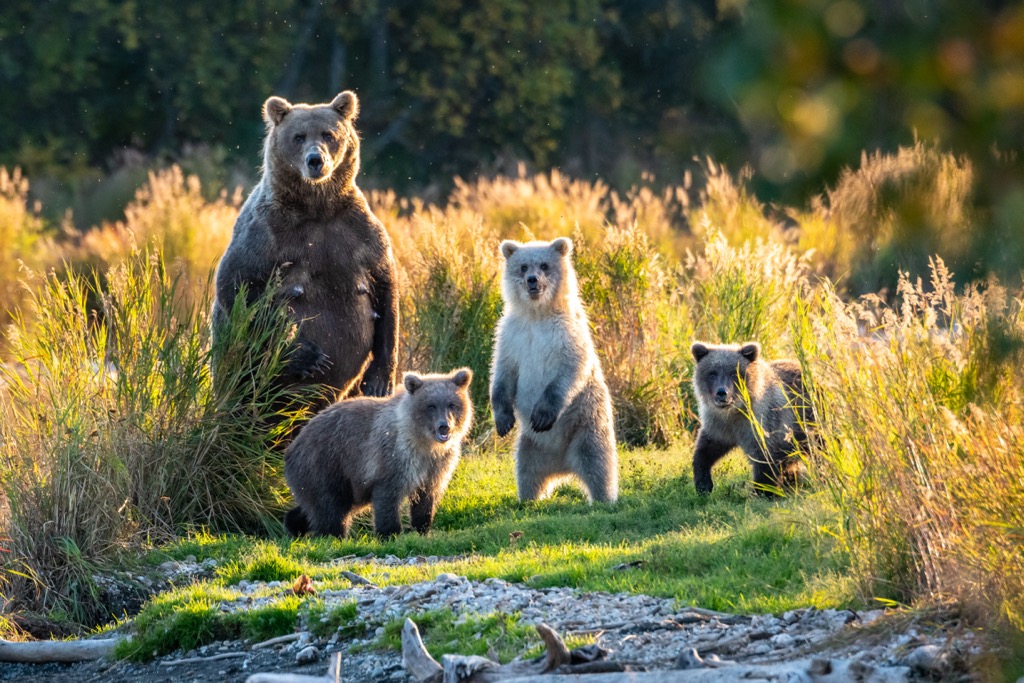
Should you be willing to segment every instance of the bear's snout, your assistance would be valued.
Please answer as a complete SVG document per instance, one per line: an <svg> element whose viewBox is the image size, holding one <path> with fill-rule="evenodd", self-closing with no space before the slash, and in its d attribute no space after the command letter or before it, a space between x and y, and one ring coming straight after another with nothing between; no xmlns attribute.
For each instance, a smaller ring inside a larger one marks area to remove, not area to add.
<svg viewBox="0 0 1024 683"><path fill-rule="evenodd" d="M324 162L322 157L319 152L312 152L306 156L306 165L310 173L310 177L314 178L318 178L323 174Z"/></svg>
<svg viewBox="0 0 1024 683"><path fill-rule="evenodd" d="M448 441L451 435L451 430L447 421L442 421L436 428L435 436L437 440L442 443Z"/></svg>

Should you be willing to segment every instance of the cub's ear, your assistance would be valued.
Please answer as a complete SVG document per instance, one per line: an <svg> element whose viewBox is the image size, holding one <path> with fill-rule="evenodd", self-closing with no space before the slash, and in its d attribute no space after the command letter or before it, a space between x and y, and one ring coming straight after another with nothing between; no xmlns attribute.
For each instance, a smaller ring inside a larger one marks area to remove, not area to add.
<svg viewBox="0 0 1024 683"><path fill-rule="evenodd" d="M740 350L740 354L746 359L751 362L755 361L759 357L761 348L759 344L760 343L752 342L744 345Z"/></svg>
<svg viewBox="0 0 1024 683"><path fill-rule="evenodd" d="M331 107L336 110L343 120L353 120L358 116L359 110L358 98L353 91L343 91L336 96L331 103Z"/></svg>
<svg viewBox="0 0 1024 683"><path fill-rule="evenodd" d="M565 256L572 251L573 244L570 238L562 237L553 241L550 245L553 250L562 256Z"/></svg>
<svg viewBox="0 0 1024 683"><path fill-rule="evenodd" d="M265 102L263 106L263 117L266 123L270 126L278 125L283 119L292 109L293 105L283 98L276 96L271 96Z"/></svg>
<svg viewBox="0 0 1024 683"><path fill-rule="evenodd" d="M460 388L465 388L471 382L473 375L472 370L468 368L460 368L451 379L454 385Z"/></svg>
<svg viewBox="0 0 1024 683"><path fill-rule="evenodd" d="M404 373L403 382L407 392L411 395L415 393L415 391L422 387L424 383L421 377L416 374L411 372Z"/></svg>
<svg viewBox="0 0 1024 683"><path fill-rule="evenodd" d="M691 352L696 362L699 362L710 353L710 349L705 344L698 342L694 342L691 347Z"/></svg>
<svg viewBox="0 0 1024 683"><path fill-rule="evenodd" d="M513 240L505 240L500 245L500 252L506 260L512 256L522 245L518 242Z"/></svg>

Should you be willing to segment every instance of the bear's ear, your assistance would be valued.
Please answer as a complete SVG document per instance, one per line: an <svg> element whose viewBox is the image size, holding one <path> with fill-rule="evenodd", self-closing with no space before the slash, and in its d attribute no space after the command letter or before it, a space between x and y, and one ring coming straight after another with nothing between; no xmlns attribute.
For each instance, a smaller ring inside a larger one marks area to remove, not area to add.
<svg viewBox="0 0 1024 683"><path fill-rule="evenodd" d="M691 352L696 362L699 362L710 353L710 349L705 344L698 342L694 342L691 347Z"/></svg>
<svg viewBox="0 0 1024 683"><path fill-rule="evenodd" d="M267 124L272 126L280 124L283 119L293 108L292 104L282 97L272 96L266 100L263 106L263 117Z"/></svg>
<svg viewBox="0 0 1024 683"><path fill-rule="evenodd" d="M411 372L406 372L403 378L403 382L407 392L411 395L415 393L415 391L422 387L424 383L421 377Z"/></svg>
<svg viewBox="0 0 1024 683"><path fill-rule="evenodd" d="M464 388L469 385L473 375L472 370L468 368L462 368L456 372L452 378L452 381L455 386L460 388Z"/></svg>
<svg viewBox="0 0 1024 683"><path fill-rule="evenodd" d="M572 241L566 237L561 237L551 242L551 248L562 256L564 257L571 252L573 245Z"/></svg>
<svg viewBox="0 0 1024 683"><path fill-rule="evenodd" d="M353 91L343 91L334 98L331 103L331 107L338 112L342 119L347 120L353 120L358 116L359 110L358 98Z"/></svg>
<svg viewBox="0 0 1024 683"><path fill-rule="evenodd" d="M740 354L747 360L751 362L755 361L759 356L761 348L759 344L755 342L744 344L740 350Z"/></svg>
<svg viewBox="0 0 1024 683"><path fill-rule="evenodd" d="M522 245L518 242L513 240L505 240L500 245L500 252L506 260L512 256Z"/></svg>

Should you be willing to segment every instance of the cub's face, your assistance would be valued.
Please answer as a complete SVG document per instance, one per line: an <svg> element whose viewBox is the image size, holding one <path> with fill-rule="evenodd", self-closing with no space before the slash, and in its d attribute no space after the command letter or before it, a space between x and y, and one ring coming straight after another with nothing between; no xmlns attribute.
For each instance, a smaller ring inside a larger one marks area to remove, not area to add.
<svg viewBox="0 0 1024 683"><path fill-rule="evenodd" d="M740 378L746 381L748 367L759 358L760 346L756 343L749 343L742 345L707 345L699 342L692 345L691 351L696 361L694 380L696 394L703 405L725 411L733 410L742 405L742 393L739 387Z"/></svg>
<svg viewBox="0 0 1024 683"><path fill-rule="evenodd" d="M526 306L550 304L553 299L560 294L566 271L572 267L569 260L572 244L568 238L560 238L550 242L532 242L524 244L511 240L503 241L499 249L505 260L505 271L503 281L503 293L507 302Z"/></svg>
<svg viewBox="0 0 1024 683"><path fill-rule="evenodd" d="M346 159L357 143L357 139L353 123L358 111L358 101L354 93L347 91L340 94L329 104L312 105L292 104L280 97L270 97L263 106L264 118L268 126L268 152L274 155L275 164L289 167L311 184L321 184L331 179L337 169L346 165Z"/></svg>
<svg viewBox="0 0 1024 683"><path fill-rule="evenodd" d="M450 442L459 442L467 433L472 421L472 404L468 389L472 376L472 371L466 367L446 375L420 375L413 373L405 373L404 385L411 402L411 416L418 437L422 440L444 444Z"/></svg>

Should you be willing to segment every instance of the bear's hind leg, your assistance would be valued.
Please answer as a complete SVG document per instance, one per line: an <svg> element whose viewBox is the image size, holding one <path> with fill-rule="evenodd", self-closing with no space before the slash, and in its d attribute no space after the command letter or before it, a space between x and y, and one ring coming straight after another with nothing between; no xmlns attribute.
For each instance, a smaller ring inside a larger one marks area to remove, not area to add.
<svg viewBox="0 0 1024 683"><path fill-rule="evenodd" d="M756 494L767 497L774 497L779 495L778 491L782 484L780 477L780 466L773 456L767 456L762 453L751 459L753 470L754 489Z"/></svg>
<svg viewBox="0 0 1024 683"><path fill-rule="evenodd" d="M310 531L318 535L331 535L343 538L348 536L354 501L351 483L346 479L341 479L330 494L318 500L315 506L303 507L309 522Z"/></svg>
<svg viewBox="0 0 1024 683"><path fill-rule="evenodd" d="M285 513L284 518L284 525L288 533L292 537L298 537L310 530L310 526L309 521L301 506L296 506Z"/></svg>
<svg viewBox="0 0 1024 683"><path fill-rule="evenodd" d="M587 489L588 497L591 501L606 502L616 502L618 493L618 463L616 446L612 437L604 430L582 429L575 437L568 448L568 463Z"/></svg>
<svg viewBox="0 0 1024 683"><path fill-rule="evenodd" d="M559 461L540 447L538 443L528 435L520 432L516 450L516 467L518 496L520 501L540 500L550 495L554 480L557 476L565 473L565 469Z"/></svg>

